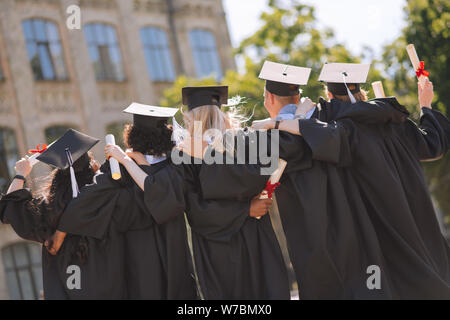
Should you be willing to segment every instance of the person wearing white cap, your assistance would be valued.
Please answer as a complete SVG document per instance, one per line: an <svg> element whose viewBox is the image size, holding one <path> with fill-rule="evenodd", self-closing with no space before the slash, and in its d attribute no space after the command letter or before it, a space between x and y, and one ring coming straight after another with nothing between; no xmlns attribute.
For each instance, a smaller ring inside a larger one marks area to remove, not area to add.
<svg viewBox="0 0 450 320"><path fill-rule="evenodd" d="M279 187L275 191L278 208L286 238L288 250L299 288L300 299L362 299L387 297L384 293L369 291L365 284L367 260L360 255L349 255L348 252L361 252L360 243L357 233L357 225L353 218L351 208L335 165L312 160L311 150L302 137L280 132L279 141L279 154L288 164ZM306 84L309 71L299 67L265 62L260 78L266 79L265 92L265 106L272 118L257 122L258 126L268 124L274 125L278 122L282 124L320 116L322 111L311 103L294 105L300 101L299 84ZM260 174L261 162L257 165L229 166L217 165L203 166L202 176L214 176L216 180L200 179L203 195L206 199L220 199L225 196L240 195L250 195L267 182L267 177ZM371 106L362 106L358 105L345 116L360 118L362 111L371 111L374 118L385 123L393 116L391 107L375 109ZM221 188L214 181L222 181ZM255 139L254 145L259 145L259 139ZM377 256L376 262L380 261Z"/></svg>
<svg viewBox="0 0 450 320"><path fill-rule="evenodd" d="M300 88L301 85L306 85L308 81L311 69L302 67L277 63L269 61L265 61L259 76L260 79L266 80L264 91L264 106L269 113L271 118L275 120L285 120L297 118L310 118L315 109L313 103L308 98L300 99L302 90Z"/></svg>
<svg viewBox="0 0 450 320"><path fill-rule="evenodd" d="M160 211L147 212L142 194L124 168L120 169L121 174L119 179L114 179L109 160L101 166L93 184L80 189L79 195L67 207L58 224L59 231L82 236L89 236L104 242L108 246L120 245L126 254L120 262L124 269L124 275L116 274L126 278L126 294L123 298L140 300L195 299L197 295L191 267L183 211L171 216L165 215ZM143 153L149 165L140 167L145 171L154 174L168 165L167 157L174 145L171 140L172 130L167 121L176 114L178 109L133 103L123 111L133 116L133 123L125 126L123 133L125 143L128 148ZM119 228L124 241L118 244L110 241L112 228Z"/></svg>
<svg viewBox="0 0 450 320"><path fill-rule="evenodd" d="M321 109L316 119L285 120L280 123L279 128L301 136L311 149L313 159L337 166L341 182L358 228L358 236L364 255L353 254L355 258L364 257L368 264L376 266L381 272L378 284L373 284L374 292L379 292L383 298L406 299L450 299L450 247L441 233L431 198L420 163L443 157L450 145L450 122L444 115L432 109L433 87L429 81L422 87L418 85L419 101L421 116L419 126L408 118L409 113L394 97L380 98L365 102L366 98L358 85L365 82L368 71L368 65L338 63L325 65L318 80L326 82L330 101L319 100ZM265 127L274 128L273 121ZM388 106L393 112L385 112Z"/></svg>

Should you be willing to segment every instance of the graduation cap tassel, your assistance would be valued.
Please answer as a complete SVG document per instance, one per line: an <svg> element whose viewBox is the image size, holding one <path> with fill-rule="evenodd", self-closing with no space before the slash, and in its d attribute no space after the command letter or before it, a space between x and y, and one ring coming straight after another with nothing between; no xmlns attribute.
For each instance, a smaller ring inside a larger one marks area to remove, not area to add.
<svg viewBox="0 0 450 320"><path fill-rule="evenodd" d="M78 185L76 180L75 173L73 167L73 161L71 153L69 149L68 148L64 151L66 151L66 153L70 168L69 167L71 179L72 194L73 198L77 198L79 191Z"/></svg>
<svg viewBox="0 0 450 320"><path fill-rule="evenodd" d="M349 97L352 104L356 103L356 99L355 98L349 89L347 85L346 80L347 73L345 72L342 73L343 77L344 84L347 90L347 93Z"/></svg>

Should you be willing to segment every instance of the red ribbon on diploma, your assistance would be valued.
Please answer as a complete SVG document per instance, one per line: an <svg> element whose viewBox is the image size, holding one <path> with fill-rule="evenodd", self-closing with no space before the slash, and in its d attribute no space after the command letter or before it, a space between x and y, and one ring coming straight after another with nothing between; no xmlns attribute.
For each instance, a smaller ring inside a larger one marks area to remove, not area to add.
<svg viewBox="0 0 450 320"><path fill-rule="evenodd" d="M425 63L424 65L424 61L420 61L420 64L418 69L416 70L416 74L419 79L423 74L423 76L428 77L430 73L424 69Z"/></svg>
<svg viewBox="0 0 450 320"><path fill-rule="evenodd" d="M36 149L31 149L27 152L30 153L43 153L47 148L47 144L38 144L36 147Z"/></svg>
<svg viewBox="0 0 450 320"><path fill-rule="evenodd" d="M275 190L280 184L279 182L273 184L269 181L271 180L267 181L266 187L265 187L264 191L266 191L268 195L268 198L272 198L272 195Z"/></svg>

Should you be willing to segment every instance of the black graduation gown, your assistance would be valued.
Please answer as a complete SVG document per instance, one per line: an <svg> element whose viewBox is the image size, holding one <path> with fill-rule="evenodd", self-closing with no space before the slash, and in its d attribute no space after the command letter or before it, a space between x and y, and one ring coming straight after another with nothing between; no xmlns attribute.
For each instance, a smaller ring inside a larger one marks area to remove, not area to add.
<svg viewBox="0 0 450 320"><path fill-rule="evenodd" d="M346 190L358 189L368 217L360 217L361 223L370 224L375 232L371 241L377 241L385 263L381 268L381 276L389 280L389 287L393 298L406 299L450 299L450 247L441 233L430 195L421 166L419 161L439 158L447 151L450 144L449 136L450 122L437 111L423 108L419 126L407 118L403 123L388 123L382 126L373 125L343 120L329 126L314 120L300 120L300 130L305 140L311 148L314 159L332 162L342 167L342 174L351 177L350 184L345 185ZM392 99L376 99L396 106L396 101ZM333 113L337 112L332 108L337 104L333 103L323 104ZM352 193L349 199L354 200Z"/></svg>
<svg viewBox="0 0 450 320"><path fill-rule="evenodd" d="M168 215L184 208L192 231L192 241L195 265L201 290L205 299L289 299L290 295L287 274L281 251L271 225L270 218L266 216L259 220L249 217L250 197L238 198L230 198L206 201L202 199L198 174L201 165L172 165L154 175L150 175L145 182L145 202L150 211L160 211L164 208ZM205 178L214 180L213 176Z"/></svg>
<svg viewBox="0 0 450 320"><path fill-rule="evenodd" d="M89 237L82 237L70 234L67 235L64 242L56 256L50 255L46 249L42 247L42 261L44 298L48 300L83 299L122 299L126 297L126 286L122 275L124 271L123 264L123 241L120 235L111 230L108 243ZM41 199L34 199L29 191L25 189L21 189L4 196L0 201L0 218L3 223L10 224L17 234L24 239L41 243L56 230L56 226L49 223L49 221L59 221L55 213L47 211L47 207L42 203ZM80 241L84 242L87 249L87 259L83 264L75 254ZM81 283L81 289L71 287L72 280L71 276L75 276L76 272L70 271L69 266L78 266ZM31 209L32 205L37 209Z"/></svg>
<svg viewBox="0 0 450 320"><path fill-rule="evenodd" d="M345 175L339 167L330 163L318 161L312 158L311 150L303 138L280 132L280 157L288 161L288 165L282 178L280 187L275 192L291 260L296 274L301 299L368 299L391 298L392 294L386 277L381 278L383 290L368 290L366 283L368 276L367 267L374 264L379 265L383 270L384 258L372 224L367 221L367 213L356 184L351 176ZM349 108L334 108L341 111L333 113L323 110L314 114L315 117L321 116L324 121L345 118L364 123L376 124L397 123L404 120L405 109L394 107L384 102L374 104L358 103ZM245 194L254 188L261 188L267 180L259 174L259 167L250 165L244 166L240 165L228 166L203 166L201 176L215 175L216 179L223 181L223 185L233 184L239 186L231 191L241 194ZM202 179L202 187L205 198L218 198L223 191L219 186L215 186ZM331 134L331 138L335 139L334 143L326 146L335 152L340 137ZM296 141L300 149L296 152L291 152L296 148L292 141ZM349 162L348 158L342 157L342 163Z"/></svg>
<svg viewBox="0 0 450 320"><path fill-rule="evenodd" d="M128 174L125 168L121 167L122 178L117 181L112 179L108 161L100 168L103 173L96 176L95 183L82 189L79 197L71 202L60 220L59 229L68 232L79 235L88 236L108 242L110 229L116 226L123 238L124 254L120 263L125 267L125 273L121 276L126 279L127 289L127 299L195 299L197 295L188 251L186 230L183 211L171 217L161 220L161 214L146 211L143 201L143 193ZM167 160L151 166L141 166L147 173L155 173L167 165Z"/></svg>

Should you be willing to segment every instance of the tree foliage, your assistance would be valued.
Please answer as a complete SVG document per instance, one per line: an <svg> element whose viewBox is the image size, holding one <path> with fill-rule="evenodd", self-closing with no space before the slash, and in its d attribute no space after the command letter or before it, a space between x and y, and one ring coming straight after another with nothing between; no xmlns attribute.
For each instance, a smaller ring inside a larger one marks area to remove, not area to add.
<svg viewBox="0 0 450 320"><path fill-rule="evenodd" d="M269 10L261 14L262 26L251 36L243 40L236 50L236 54L245 60L245 72L241 74L235 71L228 71L220 83L229 86L230 96L238 95L248 98L244 109L248 115L255 109L254 120L269 116L263 105L263 92L264 82L257 77L264 61L268 60L312 68L309 84L303 88L302 96L307 96L316 101L324 93L323 86L317 79L324 62L359 62L365 57L352 55L343 45L337 42L331 29L318 27L314 7L303 4L300 0L283 1L269 0ZM430 78L434 83L436 94L434 106L450 117L450 63L448 58L450 51L450 2L446 0L409 0L404 8L407 21L407 25L398 39L384 48L380 61L373 61L367 82L362 88L369 91L369 97L373 97L370 84L374 81L381 80L384 85L386 94L396 96L401 103L408 107L414 118L418 118L417 81L406 51L406 44L414 43L420 59L426 61L426 69L431 72ZM434 197L450 223L450 155L439 161L424 165L426 174ZM172 106L181 105L181 87L189 85L217 85L216 79L189 79L183 76L176 80L173 87L166 91L161 102L163 106Z"/></svg>

